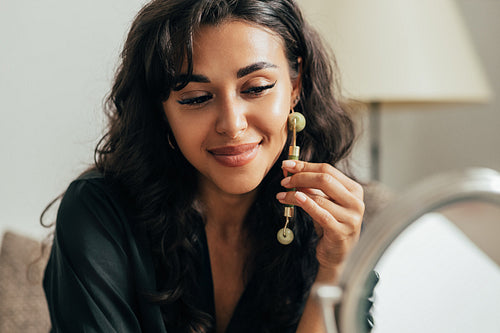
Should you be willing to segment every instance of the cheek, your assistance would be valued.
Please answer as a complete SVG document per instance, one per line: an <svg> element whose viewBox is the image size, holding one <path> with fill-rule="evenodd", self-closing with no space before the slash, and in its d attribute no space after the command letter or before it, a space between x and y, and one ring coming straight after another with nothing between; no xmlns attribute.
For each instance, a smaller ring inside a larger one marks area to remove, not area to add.
<svg viewBox="0 0 500 333"><path fill-rule="evenodd" d="M192 150L203 140L204 124L200 117L190 118L184 116L175 110L172 112L168 112L167 105L164 108L166 116L177 145L184 154Z"/></svg>
<svg viewBox="0 0 500 333"><path fill-rule="evenodd" d="M279 135L283 141L286 140L287 134L287 123L289 112L289 104L287 100L282 97L279 102L273 103L272 107L268 108L267 118L265 122L267 128L269 132L275 135Z"/></svg>
<svg viewBox="0 0 500 333"><path fill-rule="evenodd" d="M195 150L198 151L200 147L201 147L206 135L207 129L203 122L189 121L191 122L179 121L174 120L171 124L172 131L174 136L181 151L185 154Z"/></svg>

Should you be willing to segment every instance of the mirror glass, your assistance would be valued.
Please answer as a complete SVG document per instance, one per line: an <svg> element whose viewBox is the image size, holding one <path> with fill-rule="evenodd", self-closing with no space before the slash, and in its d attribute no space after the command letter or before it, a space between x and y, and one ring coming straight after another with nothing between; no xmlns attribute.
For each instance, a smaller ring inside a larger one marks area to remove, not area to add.
<svg viewBox="0 0 500 333"><path fill-rule="evenodd" d="M394 239L375 265L374 270L379 273L380 278L373 291L373 306L371 310L375 325L371 332L500 332L500 205L484 201L468 199L453 202L423 214Z"/></svg>

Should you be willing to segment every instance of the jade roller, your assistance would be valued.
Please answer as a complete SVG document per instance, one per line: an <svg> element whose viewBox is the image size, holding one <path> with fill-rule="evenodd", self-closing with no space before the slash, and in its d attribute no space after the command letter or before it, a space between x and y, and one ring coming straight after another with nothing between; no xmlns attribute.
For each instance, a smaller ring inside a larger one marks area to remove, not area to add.
<svg viewBox="0 0 500 333"><path fill-rule="evenodd" d="M288 117L288 127L292 134L292 143L289 149L288 160L299 160L300 147L296 145L296 133L302 131L305 127L306 122L304 117L301 113L292 111ZM293 231L288 228L290 221L294 216L295 209L294 205L285 205L284 211L285 223L284 227L279 230L277 234L277 238L279 242L284 245L288 245L293 241L294 237ZM288 191L295 191L295 187L291 189L288 189ZM291 174L287 174L288 177Z"/></svg>

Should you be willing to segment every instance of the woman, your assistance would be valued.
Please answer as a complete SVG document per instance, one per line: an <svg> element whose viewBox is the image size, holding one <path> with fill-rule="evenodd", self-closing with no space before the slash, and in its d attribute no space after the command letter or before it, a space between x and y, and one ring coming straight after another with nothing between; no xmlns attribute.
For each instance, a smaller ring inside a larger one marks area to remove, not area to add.
<svg viewBox="0 0 500 333"><path fill-rule="evenodd" d="M315 32L306 24L294 0L155 0L145 6L136 17L125 44L122 59L109 100L109 130L96 150L95 166L72 183L64 195L59 209L53 246L44 281L54 331L148 332L322 332L321 316L308 292L314 282L335 283L345 257L358 238L364 209L361 186L333 167L349 153L353 139L353 125L332 91L333 77L329 59ZM301 161L287 160L287 146L291 143L287 122L291 110L302 113L308 122L306 128L297 135L297 144L302 148ZM283 204L299 206L291 227L296 238L288 245L281 245L276 238L277 231L284 226Z"/></svg>

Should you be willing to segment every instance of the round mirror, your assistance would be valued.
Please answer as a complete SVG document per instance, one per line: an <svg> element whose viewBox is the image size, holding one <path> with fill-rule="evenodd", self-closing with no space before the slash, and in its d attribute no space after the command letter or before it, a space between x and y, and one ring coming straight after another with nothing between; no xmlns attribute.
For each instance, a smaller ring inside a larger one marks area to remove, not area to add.
<svg viewBox="0 0 500 333"><path fill-rule="evenodd" d="M364 332L368 331L367 318L374 321L373 332L500 332L500 174L490 169L474 169L466 171L435 176L421 183L394 201L379 214L365 230L358 244L348 259L338 286L317 286L314 291L322 302L327 328L331 332ZM333 317L332 303L336 303L336 324ZM379 278L376 284L373 279L373 271L377 272Z"/></svg>

